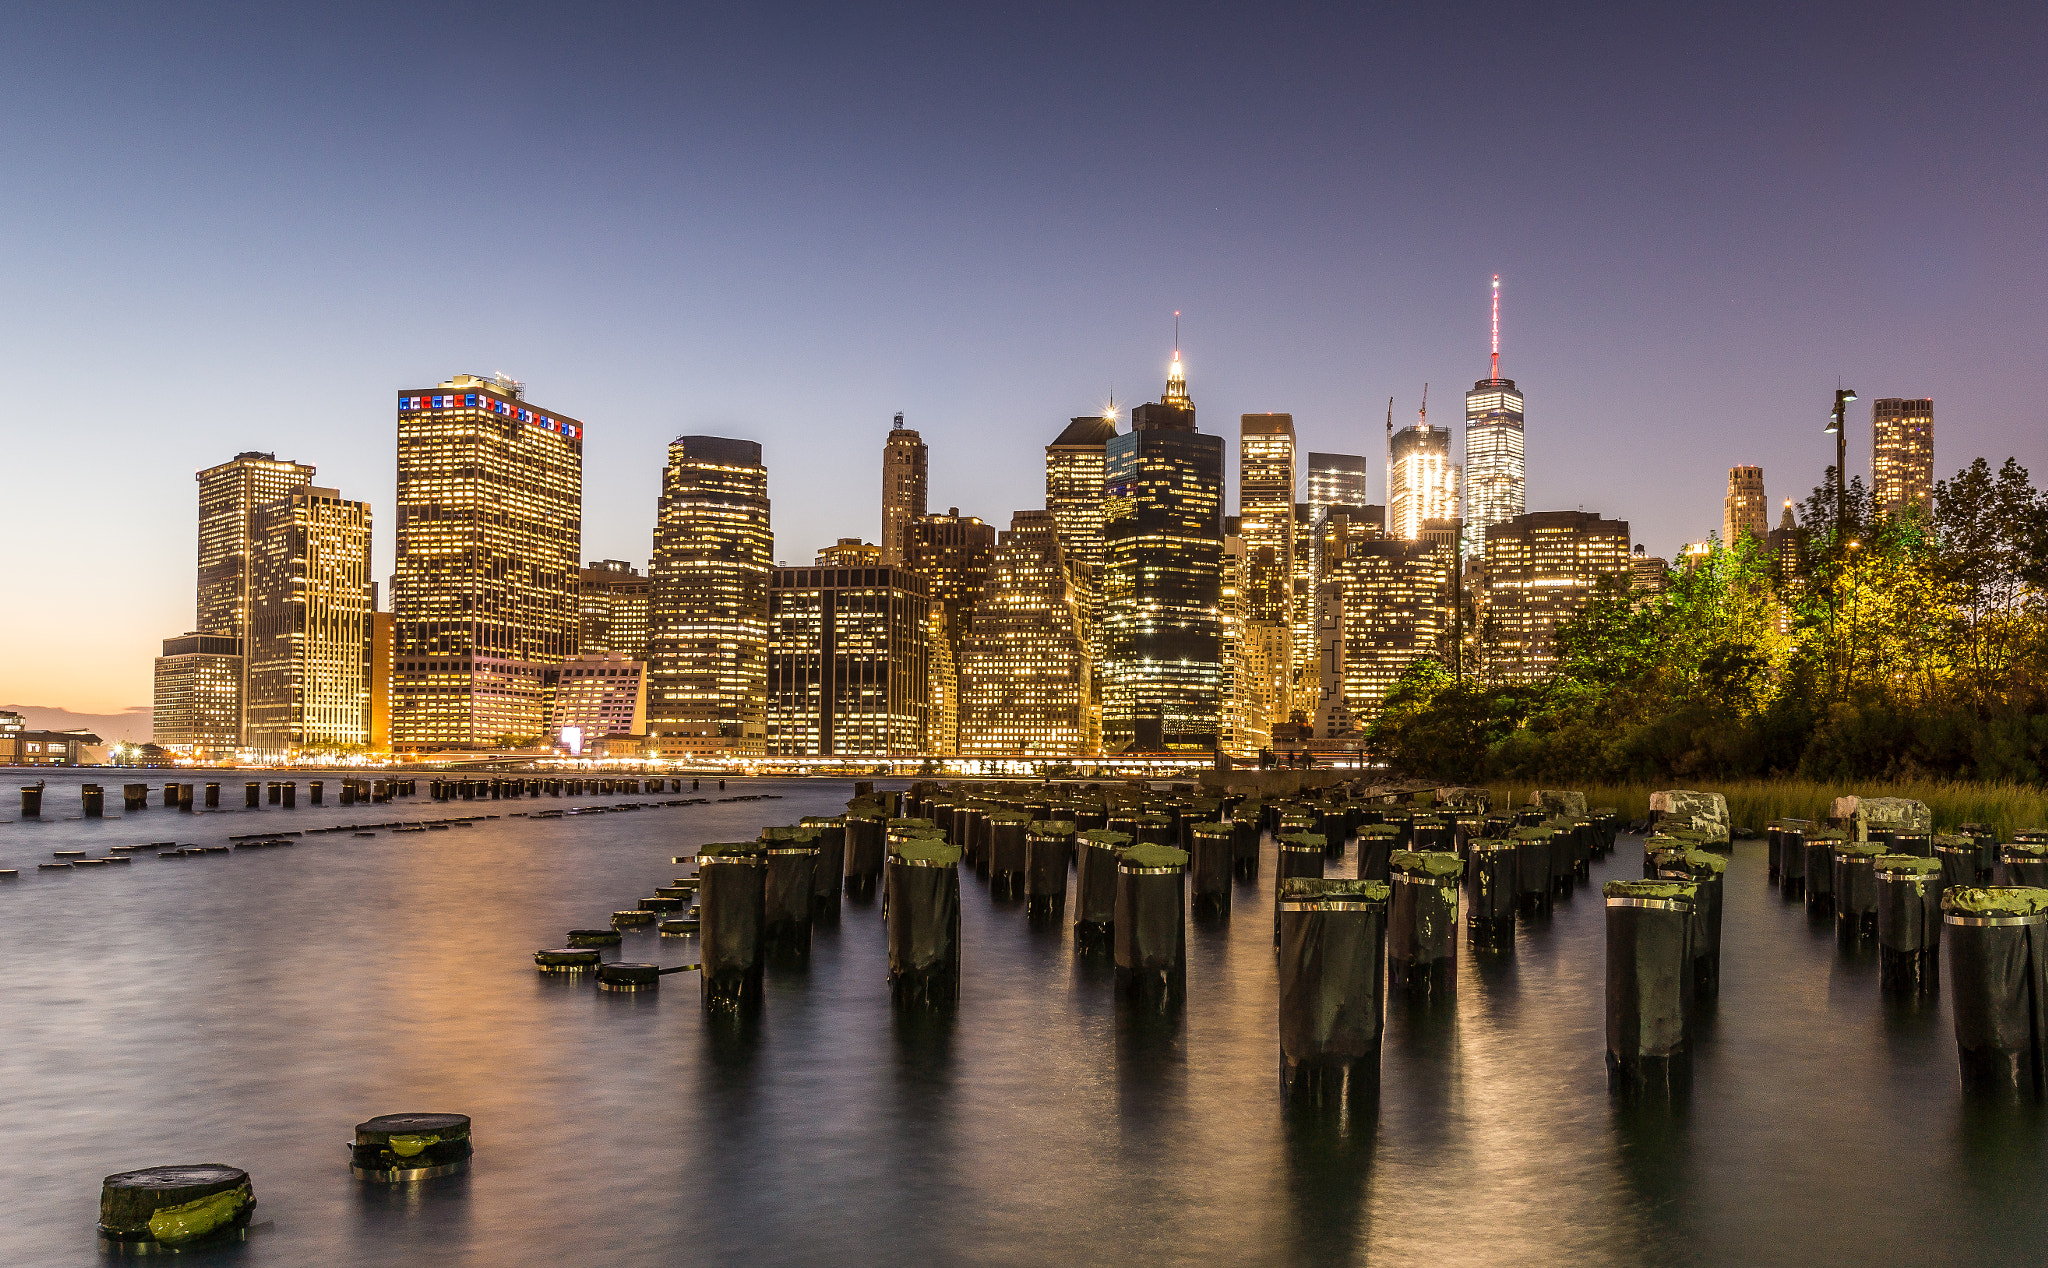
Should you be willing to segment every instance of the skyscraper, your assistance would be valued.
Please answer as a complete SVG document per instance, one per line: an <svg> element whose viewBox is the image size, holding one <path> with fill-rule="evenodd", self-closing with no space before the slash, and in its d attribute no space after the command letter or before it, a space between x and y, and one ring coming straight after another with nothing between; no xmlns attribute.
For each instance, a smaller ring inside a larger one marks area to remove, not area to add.
<svg viewBox="0 0 2048 1268"><path fill-rule="evenodd" d="M1343 685L1342 712L1331 707L1330 714L1362 721L1377 712L1386 693L1416 659L1430 655L1448 660L1446 644L1451 633L1452 549L1441 532L1432 540L1407 541L1351 535L1334 544L1327 561L1323 614L1339 637L1333 669Z"/></svg>
<svg viewBox="0 0 2048 1268"><path fill-rule="evenodd" d="M867 560L841 566L823 558L809 568L777 568L772 572L768 672L767 752L786 756L915 754L927 751L932 698L929 682L929 591L922 575Z"/></svg>
<svg viewBox="0 0 2048 1268"><path fill-rule="evenodd" d="M1260 657L1262 671L1271 676L1271 683L1251 683L1246 698L1270 705L1272 716L1246 719L1248 728L1268 732L1274 723L1287 721L1292 682L1291 633L1295 611L1296 526L1295 503L1295 436L1291 414L1243 414L1240 425L1239 524L1245 550L1243 588L1239 601L1243 624L1240 647L1257 647L1267 641L1266 626L1284 632L1274 643L1279 654L1270 661Z"/></svg>
<svg viewBox="0 0 2048 1268"><path fill-rule="evenodd" d="M1499 276L1494 276L1492 294L1492 345L1490 377L1477 381L1466 397L1465 463L1465 556L1470 559L1483 559L1486 527L1522 515L1525 509L1524 399L1513 380L1500 377Z"/></svg>
<svg viewBox="0 0 2048 1268"><path fill-rule="evenodd" d="M1727 494L1724 501L1723 546L1733 550L1740 534L1748 533L1759 547L1765 545L1768 532L1767 508L1762 468L1755 466L1738 465L1729 469Z"/></svg>
<svg viewBox="0 0 2048 1268"><path fill-rule="evenodd" d="M1880 398L1873 401L1873 497L1880 510L1896 513L1908 505L1931 511L1933 488L1933 399Z"/></svg>
<svg viewBox="0 0 2048 1268"><path fill-rule="evenodd" d="M578 573L578 654L618 653L632 660L644 660L647 645L651 580L626 561L609 559L587 563Z"/></svg>
<svg viewBox="0 0 2048 1268"><path fill-rule="evenodd" d="M1425 404L1417 423L1393 435L1390 444L1389 489L1387 508L1389 536L1410 541L1418 539L1424 521L1459 518L1459 467L1450 460L1450 432L1427 424Z"/></svg>
<svg viewBox="0 0 2048 1268"><path fill-rule="evenodd" d="M1319 519L1323 511L1332 506L1363 506L1369 504L1368 477L1368 460L1365 456L1311 452L1306 455L1305 468L1311 514Z"/></svg>
<svg viewBox="0 0 2048 1268"><path fill-rule="evenodd" d="M903 413L897 413L884 449L883 468L882 522L880 544L884 565L902 567L910 525L926 513L928 478L928 448L917 431L905 428Z"/></svg>
<svg viewBox="0 0 2048 1268"><path fill-rule="evenodd" d="M1075 417L1046 450L1046 509L1054 515L1065 555L1098 570L1103 562L1102 518L1104 445L1117 434L1114 414Z"/></svg>
<svg viewBox="0 0 2048 1268"><path fill-rule="evenodd" d="M398 397L396 566L392 599L394 618L392 741L397 748L472 748L538 740L544 726L544 670L574 651L577 634L576 578L580 547L583 424L533 406L516 380L458 375L437 387L405 391Z"/></svg>
<svg viewBox="0 0 2048 1268"><path fill-rule="evenodd" d="M759 443L708 436L680 436L670 444L653 540L648 652L648 746L664 757L709 758L764 755L766 745L768 640L773 542L766 472Z"/></svg>
<svg viewBox="0 0 2048 1268"><path fill-rule="evenodd" d="M1557 625L1580 611L1603 579L1626 589L1632 573L1629 523L1579 511L1530 512L1487 529L1485 644L1490 674L1496 678L1530 682L1550 674L1555 661L1552 637Z"/></svg>
<svg viewBox="0 0 2048 1268"><path fill-rule="evenodd" d="M343 499L335 489L305 486L257 511L252 542L253 567L248 650L245 743L263 754L279 754L361 747L369 742L372 644L371 513L367 503Z"/></svg>
<svg viewBox="0 0 2048 1268"><path fill-rule="evenodd" d="M1015 511L1010 528L1001 534L963 646L961 662L961 753L996 755L1072 755L1093 751L1100 726L1092 714L1092 674L1087 636L1086 565L1066 559L1053 513L1041 509Z"/></svg>
<svg viewBox="0 0 2048 1268"><path fill-rule="evenodd" d="M926 579L934 623L942 628L937 641L943 644L943 654L935 648L934 655L942 661L935 668L930 684L940 697L934 700L935 716L930 739L931 751L944 754L958 752L961 739L958 711L962 647L993 558L997 534L994 527L973 516L962 516L956 506L943 514L925 515L911 524L906 545L906 567Z"/></svg>
<svg viewBox="0 0 2048 1268"><path fill-rule="evenodd" d="M1222 438L1199 434L1177 348L1162 400L1132 410L1132 431L1109 440L1105 447L1104 535L1106 550L1102 602L1103 714L1104 746L1107 751L1207 751L1216 746L1224 697L1220 615L1224 452Z"/></svg>
<svg viewBox="0 0 2048 1268"><path fill-rule="evenodd" d="M233 460L198 472L199 500L196 632L233 637L246 653L254 562L251 545L256 510L282 499L295 489L309 485L316 471L312 465L278 460L274 454L250 451L239 454ZM239 668L237 710L247 701L246 656ZM235 744L240 743L245 730L238 711Z"/></svg>

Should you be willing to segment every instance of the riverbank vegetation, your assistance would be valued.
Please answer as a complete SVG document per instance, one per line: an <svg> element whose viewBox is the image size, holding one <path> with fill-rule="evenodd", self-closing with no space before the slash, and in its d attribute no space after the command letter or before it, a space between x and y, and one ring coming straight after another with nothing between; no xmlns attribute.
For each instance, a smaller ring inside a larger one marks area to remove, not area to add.
<svg viewBox="0 0 2048 1268"><path fill-rule="evenodd" d="M1936 488L1933 511L1884 512L1858 480L1837 500L1833 469L1806 502L1794 539L1775 553L1746 533L1671 574L1661 594L1604 589L1554 635L1555 673L1533 683L1489 676L1482 647L1478 673L1453 674L1440 659L1418 660L1390 693L1368 732L1373 753L1410 774L1464 783L1693 787L1789 780L1872 795L1879 784L2020 791L2041 787L2048 761L2048 502L2013 459L1996 470L1981 459ZM2005 794L1986 790L1978 803L1958 791L1954 805L2006 805ZM1783 796L1811 810L1813 793L1787 789Z"/></svg>

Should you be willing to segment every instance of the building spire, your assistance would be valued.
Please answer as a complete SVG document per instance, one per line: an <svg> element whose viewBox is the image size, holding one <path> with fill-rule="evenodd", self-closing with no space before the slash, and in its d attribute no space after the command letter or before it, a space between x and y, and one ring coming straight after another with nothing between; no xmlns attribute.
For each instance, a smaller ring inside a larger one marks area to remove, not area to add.
<svg viewBox="0 0 2048 1268"><path fill-rule="evenodd" d="M1500 278L1497 274L1493 276L1492 289L1492 366L1491 379L1499 380L1500 336L1499 314L1500 296Z"/></svg>
<svg viewBox="0 0 2048 1268"><path fill-rule="evenodd" d="M1177 309L1174 314L1175 322L1175 334L1173 359L1170 366L1166 390L1161 399L1162 404L1191 409L1192 404L1186 389L1185 375L1180 353L1179 336L1179 323L1180 313Z"/></svg>

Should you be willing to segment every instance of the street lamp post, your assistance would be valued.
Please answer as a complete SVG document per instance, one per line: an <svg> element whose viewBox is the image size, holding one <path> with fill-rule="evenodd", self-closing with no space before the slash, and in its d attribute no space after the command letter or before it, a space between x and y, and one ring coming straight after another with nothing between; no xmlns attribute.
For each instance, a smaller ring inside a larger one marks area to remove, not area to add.
<svg viewBox="0 0 2048 1268"><path fill-rule="evenodd" d="M1835 434L1837 450L1835 468L1837 484L1835 541L1839 543L1846 524L1846 405L1858 399L1854 389L1837 389L1829 424L1823 432Z"/></svg>

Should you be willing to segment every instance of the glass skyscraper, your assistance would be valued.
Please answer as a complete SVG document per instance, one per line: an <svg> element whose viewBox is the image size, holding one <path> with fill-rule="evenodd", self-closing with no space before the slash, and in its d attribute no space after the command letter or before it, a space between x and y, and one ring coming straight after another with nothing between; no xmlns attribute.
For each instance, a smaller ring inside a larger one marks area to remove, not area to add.
<svg viewBox="0 0 2048 1268"><path fill-rule="evenodd" d="M1103 739L1105 751L1209 751L1216 747L1224 698L1221 612L1224 449L1222 437L1199 434L1177 350L1162 400L1132 409L1132 431L1108 440L1105 447L1104 539L1106 557L1102 597Z"/></svg>
<svg viewBox="0 0 2048 1268"><path fill-rule="evenodd" d="M1526 511L1526 480L1524 449L1524 400L1513 380L1497 377L1477 381L1466 397L1465 465L1465 558L1484 558L1486 527L1513 519Z"/></svg>

